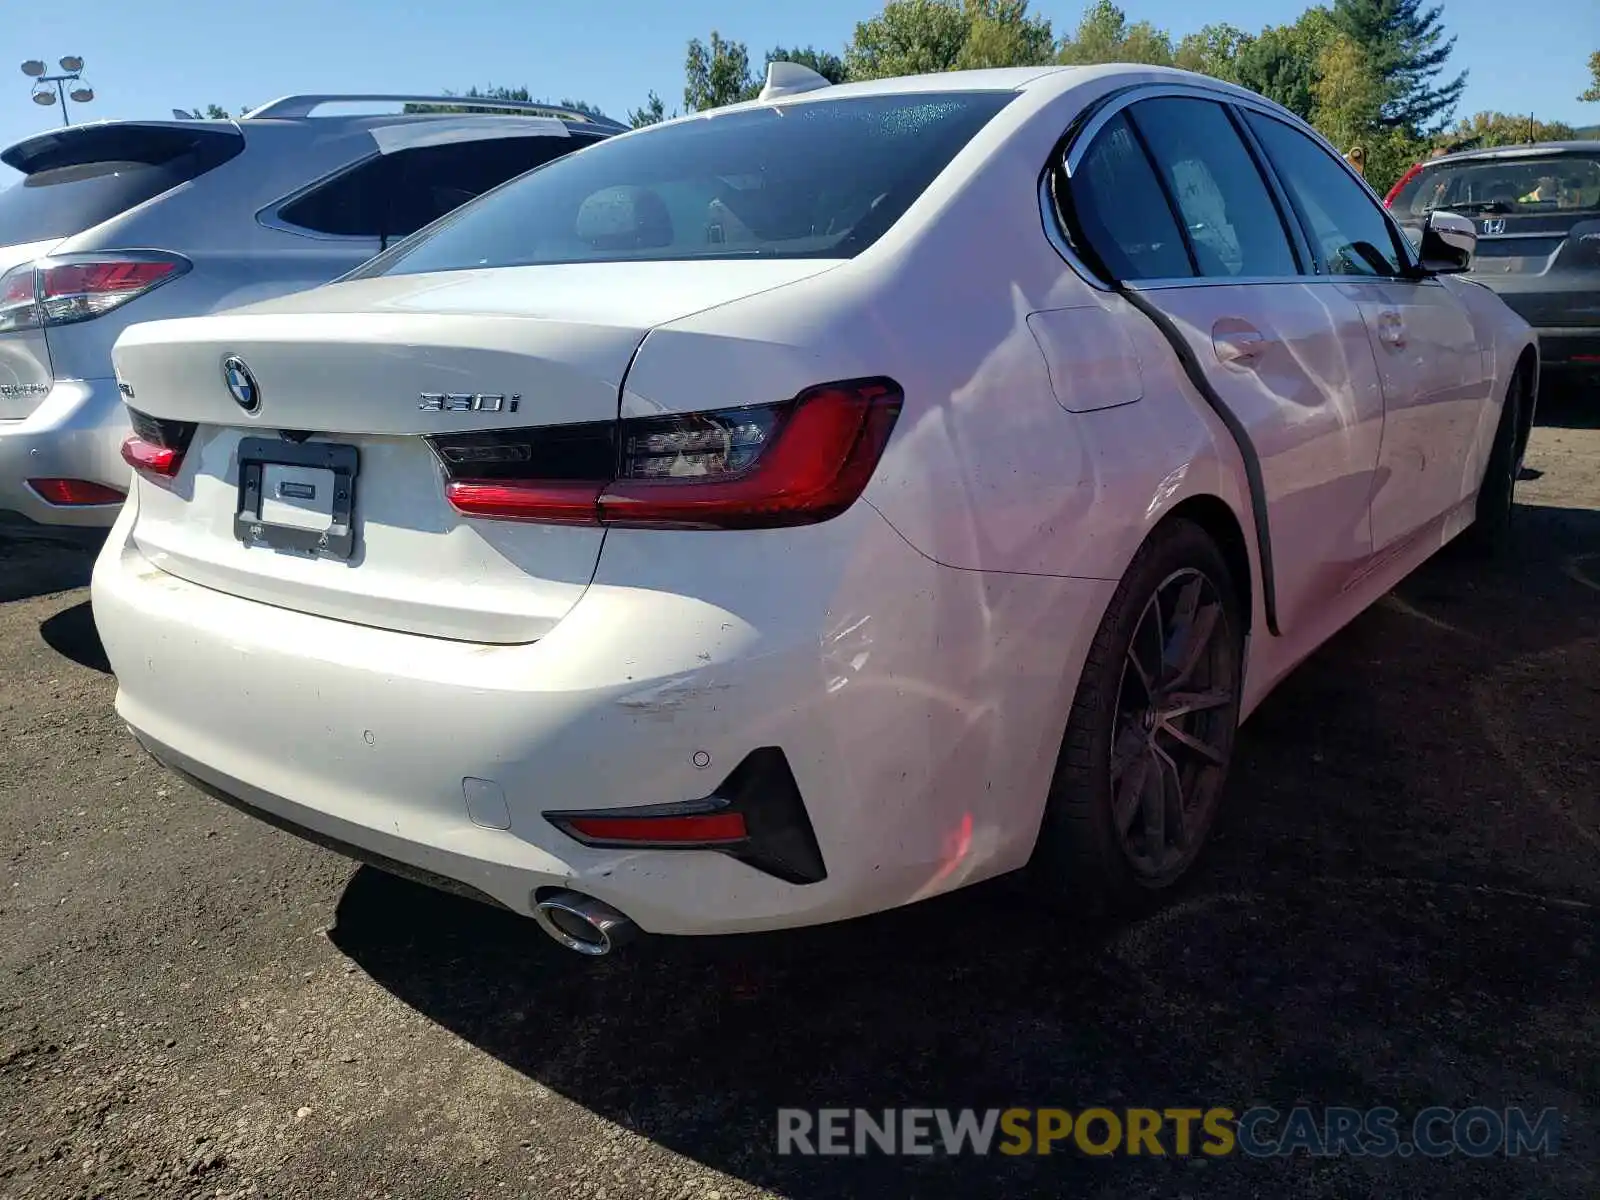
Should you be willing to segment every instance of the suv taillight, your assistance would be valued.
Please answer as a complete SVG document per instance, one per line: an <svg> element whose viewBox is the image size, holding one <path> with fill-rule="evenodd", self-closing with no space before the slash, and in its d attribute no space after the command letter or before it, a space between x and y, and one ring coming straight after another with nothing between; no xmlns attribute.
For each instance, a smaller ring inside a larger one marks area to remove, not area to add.
<svg viewBox="0 0 1600 1200"><path fill-rule="evenodd" d="M38 260L15 268L0 278L0 332L61 325L92 319L114 309L187 272L193 266L185 257L162 251L121 251L62 255Z"/></svg>
<svg viewBox="0 0 1600 1200"><path fill-rule="evenodd" d="M128 409L133 434L125 440L121 452L125 461L141 474L154 479L166 479L176 476L196 429L196 423L167 420L153 417L133 409Z"/></svg>
<svg viewBox="0 0 1600 1200"><path fill-rule="evenodd" d="M840 514L858 498L876 467L899 415L904 394L891 380L878 378L824 384L778 404L568 426L433 436L428 439L445 470L447 499L457 511L470 516L555 524L691 529L769 528L816 523Z"/></svg>

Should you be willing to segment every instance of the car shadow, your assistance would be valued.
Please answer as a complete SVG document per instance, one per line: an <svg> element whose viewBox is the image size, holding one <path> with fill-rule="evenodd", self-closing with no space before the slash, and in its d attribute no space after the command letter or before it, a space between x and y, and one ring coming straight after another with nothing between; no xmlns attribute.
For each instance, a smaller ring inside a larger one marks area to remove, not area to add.
<svg viewBox="0 0 1600 1200"><path fill-rule="evenodd" d="M84 587L89 583L96 554L105 539L105 532L55 528L0 522L0 603L23 600Z"/></svg>
<svg viewBox="0 0 1600 1200"><path fill-rule="evenodd" d="M62 656L82 666L101 673L110 674L111 668L96 628L90 601L85 601L62 611L40 623L40 635L48 646Z"/></svg>
<svg viewBox="0 0 1600 1200"><path fill-rule="evenodd" d="M1535 411L1535 425L1580 430L1600 429L1600 386L1583 388L1567 388L1548 392L1539 398Z"/></svg>
<svg viewBox="0 0 1600 1200"><path fill-rule="evenodd" d="M1594 583L1572 565L1600 543L1600 513L1521 507L1529 551L1501 565L1443 554L1304 664L1243 728L1225 813L1186 893L1145 921L1097 924L1049 915L1006 879L845 925L736 938L648 939L594 962L555 947L526 919L361 869L343 894L331 940L394 996L520 1074L673 1151L788 1198L1019 1194L1406 1195L1586 1194L1585 1166L1600 1154L1592 1097L1594 916L1600 901L1600 847L1592 797L1600 796L1600 750L1592 736L1600 662ZM811 1157L776 1153L778 1108L1252 1106L1392 1104L1405 1114L1433 1104L1558 1107L1569 1129L1559 1160L1454 1157L1418 1174L1400 1158L1309 1163L1302 1157L1220 1161L1081 1156Z"/></svg>

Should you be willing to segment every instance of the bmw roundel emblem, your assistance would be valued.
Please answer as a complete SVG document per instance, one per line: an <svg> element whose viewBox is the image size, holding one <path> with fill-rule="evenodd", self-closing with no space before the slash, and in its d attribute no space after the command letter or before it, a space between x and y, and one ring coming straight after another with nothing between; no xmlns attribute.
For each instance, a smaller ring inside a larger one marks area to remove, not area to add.
<svg viewBox="0 0 1600 1200"><path fill-rule="evenodd" d="M261 408L261 395L259 385L243 360L236 356L228 356L222 363L224 377L231 395L240 408L250 415L256 413Z"/></svg>

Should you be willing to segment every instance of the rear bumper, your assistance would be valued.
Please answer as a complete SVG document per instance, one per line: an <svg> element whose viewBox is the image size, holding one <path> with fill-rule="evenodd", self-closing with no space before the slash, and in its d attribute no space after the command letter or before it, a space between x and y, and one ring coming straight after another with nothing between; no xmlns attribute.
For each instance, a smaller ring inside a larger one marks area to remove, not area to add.
<svg viewBox="0 0 1600 1200"><path fill-rule="evenodd" d="M87 381L57 380L47 397L28 417L17 421L0 421L0 512L15 513L41 524L104 528L111 527L122 505L60 506L48 503L26 483L31 478L62 478L88 481L127 492L131 473L119 451L129 429L126 413L115 379Z"/></svg>
<svg viewBox="0 0 1600 1200"><path fill-rule="evenodd" d="M1600 328L1554 328L1538 329L1541 373L1546 377L1553 375L1600 377Z"/></svg>
<svg viewBox="0 0 1600 1200"><path fill-rule="evenodd" d="M1005 581L1061 616L1045 652L1018 637L1016 661L980 642L956 647L916 614L954 605L977 621L994 619L958 591L985 587L981 575L959 571L939 604L936 566L909 548L866 504L811 532L832 547L799 567L786 553L744 555L754 576L698 579L694 595L653 586L641 573L673 558L674 545L654 543L626 586L599 577L565 619L538 643L494 646L430 638L344 623L242 599L180 580L151 565L128 539L137 501L129 504L95 566L95 620L118 680L117 711L154 755L207 788L309 838L406 874L442 879L525 915L544 888L574 888L616 907L649 933L716 934L821 923L890 908L1022 865L1031 850L1070 688L1111 583L1036 579ZM793 884L719 852L585 847L544 819L549 810L620 808L702 799L752 751L768 745L784 750L827 870L824 880ZM983 693L995 674L1009 686L1003 697Z"/></svg>

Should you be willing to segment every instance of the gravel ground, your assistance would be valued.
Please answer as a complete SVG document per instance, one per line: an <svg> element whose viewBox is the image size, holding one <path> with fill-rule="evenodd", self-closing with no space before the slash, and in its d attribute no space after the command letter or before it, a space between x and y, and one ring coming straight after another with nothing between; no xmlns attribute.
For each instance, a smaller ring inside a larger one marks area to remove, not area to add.
<svg viewBox="0 0 1600 1200"><path fill-rule="evenodd" d="M1130 927L1067 927L1032 912L1000 884L841 927L762 937L643 944L596 964L558 950L527 922L360 868L199 797L141 757L110 711L113 693L84 592L89 554L50 537L0 530L0 1182L2 1197L749 1197L1044 1195L1590 1197L1600 1194L1600 736L1600 422L1577 413L1547 415L1530 448L1518 561L1488 571L1447 552L1335 640L1283 686L1244 730L1224 818L1188 895L1156 918ZM774 1110L781 1105L1083 1106L1128 1105L1514 1105L1562 1110L1565 1140L1554 1158L1184 1160L1137 1158L798 1159L773 1153Z"/></svg>

